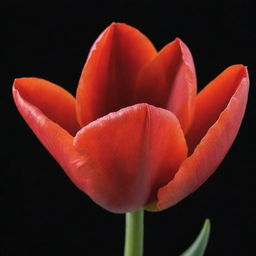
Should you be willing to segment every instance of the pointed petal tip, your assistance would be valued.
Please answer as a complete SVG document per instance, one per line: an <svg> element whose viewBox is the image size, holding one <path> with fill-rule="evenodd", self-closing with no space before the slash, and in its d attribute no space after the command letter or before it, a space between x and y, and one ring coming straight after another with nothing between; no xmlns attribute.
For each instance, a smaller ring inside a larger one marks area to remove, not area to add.
<svg viewBox="0 0 256 256"><path fill-rule="evenodd" d="M183 48L181 47L186 46L187 48L187 46L183 40L179 37L174 37L176 38L172 41L175 42L179 47Z"/></svg>
<svg viewBox="0 0 256 256"><path fill-rule="evenodd" d="M123 22L113 22L106 28L110 30L126 29L134 29L138 30L136 28L132 27L133 26L127 24Z"/></svg>
<svg viewBox="0 0 256 256"><path fill-rule="evenodd" d="M179 44L183 43L182 39L179 37L175 37L174 42L179 43Z"/></svg>
<svg viewBox="0 0 256 256"><path fill-rule="evenodd" d="M224 71L232 73L233 72L237 74L239 80L243 80L244 78L249 84L249 78L248 67L242 64L235 64L230 66Z"/></svg>
<svg viewBox="0 0 256 256"><path fill-rule="evenodd" d="M226 68L226 70L230 70L239 71L240 70L246 72L248 69L246 65L242 64L234 64Z"/></svg>
<svg viewBox="0 0 256 256"><path fill-rule="evenodd" d="M107 28L107 30L113 30L119 26L118 24L120 24L116 22L112 22Z"/></svg>
<svg viewBox="0 0 256 256"><path fill-rule="evenodd" d="M113 27L117 26L115 27L125 25L126 26L130 26L126 24L127 23L114 21L110 24L110 28L112 25Z"/></svg>
<svg viewBox="0 0 256 256"><path fill-rule="evenodd" d="M15 78L13 81L13 89L15 87L17 90L19 86L20 87L22 82L28 79L36 79L33 77L18 77L20 78Z"/></svg>

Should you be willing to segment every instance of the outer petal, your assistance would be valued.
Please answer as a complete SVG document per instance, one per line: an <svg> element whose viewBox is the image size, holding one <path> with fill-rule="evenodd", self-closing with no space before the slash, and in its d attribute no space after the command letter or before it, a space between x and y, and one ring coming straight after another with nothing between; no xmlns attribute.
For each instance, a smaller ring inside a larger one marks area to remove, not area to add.
<svg viewBox="0 0 256 256"><path fill-rule="evenodd" d="M74 135L80 128L76 119L75 99L72 95L62 88L48 81L42 79L36 78L21 78L15 80L14 85L14 89L17 89L21 97L33 105L37 106L47 117L55 122L60 125L63 129L67 130L70 134Z"/></svg>
<svg viewBox="0 0 256 256"><path fill-rule="evenodd" d="M228 151L239 129L244 113L247 101L248 90L249 84L248 75L244 67L240 65L240 71L238 70L240 74L239 78L236 79L236 85L234 93L231 94L227 105L217 120L208 131L194 151L194 153L184 161L173 179L165 186L159 189L158 194L158 201L156 206L158 210L162 210L175 204L198 188L213 172L218 166ZM226 92L225 88L229 84L222 84L222 91L220 88L218 100L223 97L222 93ZM230 76L231 81L233 81L233 76ZM214 86L213 86L210 90L214 90ZM209 115L206 111L204 115ZM215 86L219 86L218 82ZM215 99L215 104L218 104ZM210 93L204 95L211 95ZM210 101L212 98L208 97ZM231 70L236 67L231 68Z"/></svg>
<svg viewBox="0 0 256 256"><path fill-rule="evenodd" d="M196 91L196 75L192 56L188 48L178 37L176 40L164 47L152 61L145 66L139 74L135 96L137 102L146 102L155 106L165 108L173 112L178 118L181 124L183 131L186 132L190 125L193 116Z"/></svg>
<svg viewBox="0 0 256 256"><path fill-rule="evenodd" d="M111 112L116 111L131 104L134 82L138 72L144 65L155 56L156 50L148 39L136 29L124 24L114 23L102 33L94 44L90 52L86 63L82 73L77 91L77 110L79 122L83 126L90 122Z"/></svg>
<svg viewBox="0 0 256 256"><path fill-rule="evenodd" d="M190 129L186 137L189 147L190 152L192 153L194 149L206 133L211 126L216 122L219 117L220 113L225 109L228 103L240 84L241 81L247 74L246 68L242 65L233 65L228 68L223 72L215 79L208 84L196 97L196 106L194 119Z"/></svg>
<svg viewBox="0 0 256 256"><path fill-rule="evenodd" d="M23 97L24 92L21 93L17 84L20 80L16 81L13 87L13 94L16 105L19 111L27 123L41 142L57 161L62 167L70 178L75 184L79 186L79 180L82 178L78 175L81 173L75 171L82 165L84 161L82 157L76 152L73 146L73 137L65 130L56 123L51 120L36 106L27 101Z"/></svg>
<svg viewBox="0 0 256 256"><path fill-rule="evenodd" d="M91 123L82 129L75 137L75 146L79 153L87 155L86 169L83 187L86 187L86 191L93 200L104 208L114 212L123 212L136 210L155 199L157 189L165 184L172 179L180 164L186 158L187 152L187 148L183 133L176 117L171 112L145 104L138 104L110 114Z"/></svg>

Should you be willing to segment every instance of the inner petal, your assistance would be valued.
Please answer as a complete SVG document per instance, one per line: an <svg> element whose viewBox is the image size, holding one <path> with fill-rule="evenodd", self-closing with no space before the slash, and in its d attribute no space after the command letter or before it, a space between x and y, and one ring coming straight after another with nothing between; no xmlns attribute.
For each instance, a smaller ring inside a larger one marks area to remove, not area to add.
<svg viewBox="0 0 256 256"><path fill-rule="evenodd" d="M111 112L116 111L131 104L132 97L135 80L140 69L150 60L155 56L156 50L150 41L141 33L136 29L125 24L117 23L112 23L99 37L94 44L90 52L86 63L81 75L77 91L77 112L79 123L83 126Z"/></svg>
<svg viewBox="0 0 256 256"><path fill-rule="evenodd" d="M177 38L172 42L167 45L158 53L156 57L143 67L138 76L134 97L136 103L146 102L155 106L167 109L173 112L179 120L185 134L191 123L194 111L194 108L196 92L197 87L195 70L192 56L188 48L181 40Z"/></svg>

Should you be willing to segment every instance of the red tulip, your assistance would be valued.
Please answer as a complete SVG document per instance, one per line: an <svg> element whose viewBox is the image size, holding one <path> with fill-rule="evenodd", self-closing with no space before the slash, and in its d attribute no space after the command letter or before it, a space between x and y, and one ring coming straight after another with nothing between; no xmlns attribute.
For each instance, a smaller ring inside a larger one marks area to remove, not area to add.
<svg viewBox="0 0 256 256"><path fill-rule="evenodd" d="M37 78L24 78L16 79L13 86L13 95L18 109L37 137L62 167L71 180L97 203L112 212L123 212L132 211L142 207L153 210L163 210L175 204L198 188L216 169L229 149L239 129L246 106L249 83L247 69L242 65L235 65L228 68L196 95L196 76L192 57L188 48L180 39L176 39L158 52L147 38L136 29L124 24L113 23L102 33L94 44L90 52L78 85L76 99L64 89L50 82Z"/></svg>

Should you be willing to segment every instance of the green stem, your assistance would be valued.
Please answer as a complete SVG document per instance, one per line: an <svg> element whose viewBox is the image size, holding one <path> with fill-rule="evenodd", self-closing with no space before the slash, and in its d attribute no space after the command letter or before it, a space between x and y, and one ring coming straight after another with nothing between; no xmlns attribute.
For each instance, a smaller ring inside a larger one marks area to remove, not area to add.
<svg viewBox="0 0 256 256"><path fill-rule="evenodd" d="M139 210L132 212L126 213L126 226L125 239L125 243L124 256L142 256L143 254L143 246L144 226L144 213L143 209L139 209Z"/></svg>

